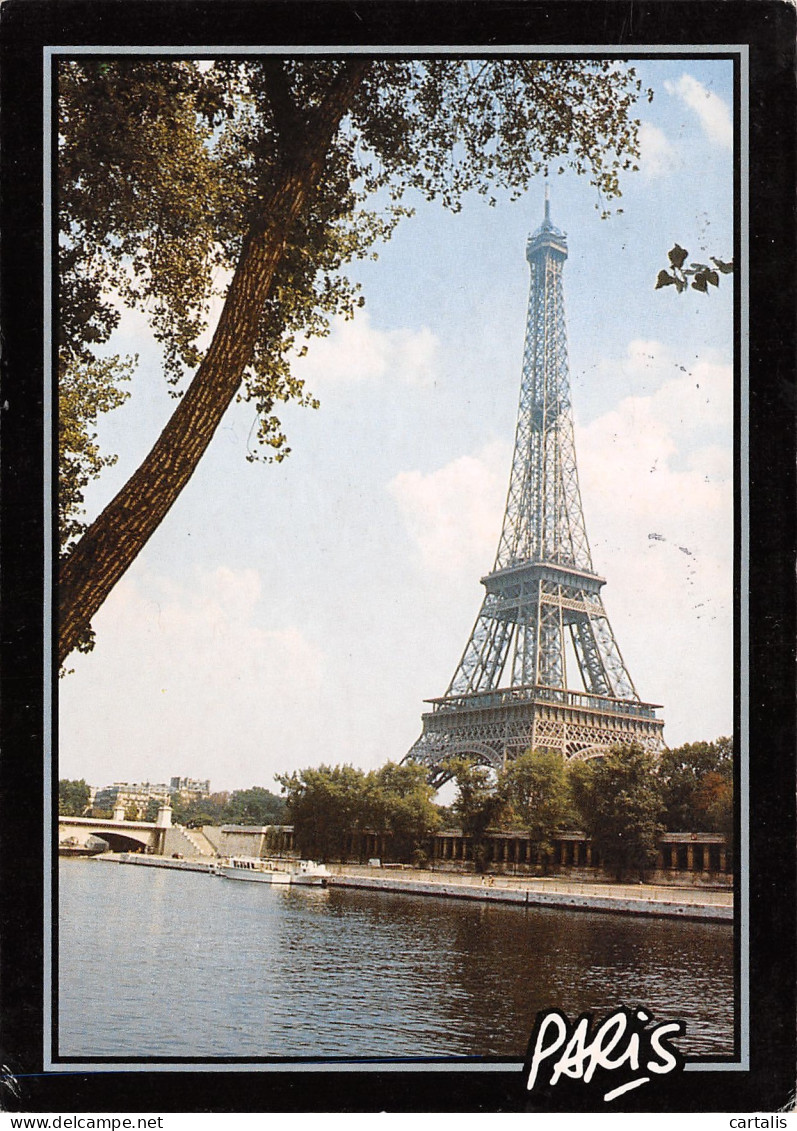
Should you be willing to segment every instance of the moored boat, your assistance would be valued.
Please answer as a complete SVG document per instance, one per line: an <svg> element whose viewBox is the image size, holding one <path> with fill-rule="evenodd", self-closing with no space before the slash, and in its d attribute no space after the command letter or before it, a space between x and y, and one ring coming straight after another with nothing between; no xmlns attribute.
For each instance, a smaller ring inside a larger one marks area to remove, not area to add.
<svg viewBox="0 0 797 1131"><path fill-rule="evenodd" d="M319 886L325 886L329 873L325 866L310 860L287 862L294 867L291 873L291 882L297 884Z"/></svg>
<svg viewBox="0 0 797 1131"><path fill-rule="evenodd" d="M215 868L216 874L231 879L274 884L294 884L318 886L324 886L328 872L324 865L320 865L308 860L272 860L253 857L230 857L218 862Z"/></svg>
<svg viewBox="0 0 797 1131"><path fill-rule="evenodd" d="M76 837L71 836L59 842L58 851L59 856L88 857L95 856L109 851L109 843L104 839L91 835L83 842L79 841Z"/></svg>
<svg viewBox="0 0 797 1131"><path fill-rule="evenodd" d="M231 879L272 884L289 884L291 880L290 873L278 870L272 866L271 862L252 857L231 857L216 863L216 871L218 875Z"/></svg>

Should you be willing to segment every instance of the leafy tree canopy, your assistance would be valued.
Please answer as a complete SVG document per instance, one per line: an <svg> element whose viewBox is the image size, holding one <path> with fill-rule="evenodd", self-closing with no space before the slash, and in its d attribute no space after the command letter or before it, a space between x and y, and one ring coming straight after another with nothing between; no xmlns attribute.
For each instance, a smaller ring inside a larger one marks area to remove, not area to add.
<svg viewBox="0 0 797 1131"><path fill-rule="evenodd" d="M230 797L229 792L217 792L205 797L190 799L178 793L171 794L172 816L173 821L188 827L201 827L205 825L220 825L234 820L229 811ZM157 814L157 801L151 809L152 816L147 819L155 820Z"/></svg>
<svg viewBox="0 0 797 1131"><path fill-rule="evenodd" d="M343 856L349 834L363 828L367 815L366 795L368 788L365 772L350 765L331 767L323 764L318 767L276 776L286 796L288 816L294 827L294 839L302 855L324 860L339 859Z"/></svg>
<svg viewBox="0 0 797 1131"><path fill-rule="evenodd" d="M82 362L64 352L59 377L59 536L62 547L70 544L85 528L80 518L85 490L91 479L98 477L102 469L117 462L114 455L103 455L99 449L95 427L100 416L123 403L128 394L121 384L129 379L134 363L116 356L103 359L86 357Z"/></svg>
<svg viewBox="0 0 797 1131"><path fill-rule="evenodd" d="M546 858L553 853L553 839L555 832L573 822L567 768L564 758L557 751L529 751L507 763L498 778L497 791L502 804L502 823L522 830L528 834L538 853Z"/></svg>
<svg viewBox="0 0 797 1131"><path fill-rule="evenodd" d="M157 798L150 798L147 803L143 813L143 820L149 822L154 822L157 818L158 813L161 803ZM177 823L183 824L187 823L183 820L179 820Z"/></svg>
<svg viewBox="0 0 797 1131"><path fill-rule="evenodd" d="M90 794L90 788L84 779L75 780L61 779L59 783L58 795L59 801L59 815L66 816L83 816L88 805Z"/></svg>
<svg viewBox="0 0 797 1131"><path fill-rule="evenodd" d="M373 783L371 810L365 817L374 828L391 834L394 853L401 859L409 859L413 852L423 849L429 837L442 823L441 815L433 800L435 789L427 783L425 767L414 763L400 764L389 762L369 776Z"/></svg>
<svg viewBox="0 0 797 1131"><path fill-rule="evenodd" d="M457 791L451 807L462 828L464 834L471 837L475 851L481 844L488 828L498 817L501 811L502 801L495 789L495 782L490 770L470 759L461 757L448 759L444 767L454 779Z"/></svg>
<svg viewBox="0 0 797 1131"><path fill-rule="evenodd" d="M265 788L256 786L243 790L234 791L222 811L223 819L230 823L259 826L283 823L286 807L284 799Z"/></svg>
<svg viewBox="0 0 797 1131"><path fill-rule="evenodd" d="M660 763L660 775L662 783L666 826L673 831L716 831L725 833L730 839L733 825L733 774L734 758L733 739L723 736L714 742L701 742L686 744L663 752Z"/></svg>
<svg viewBox="0 0 797 1131"><path fill-rule="evenodd" d="M602 209L619 195L619 176L638 156L638 121L630 116L641 87L632 69L607 60L282 58L265 57L203 64L184 60L82 59L62 62L58 74L60 276L59 341L65 428L60 455L67 474L62 485L61 662L74 647L89 648L91 617L165 516L206 449L229 403L237 396L251 402L258 416L258 450L279 459L289 450L277 413L280 402L316 403L290 371L289 354L310 336L327 332L332 315L351 315L361 298L341 269L388 235L407 208L401 201L407 191L457 210L465 193L519 195L541 170L570 168L592 179ZM164 351L165 377L181 400L157 443L128 483L88 529L81 531L82 484L101 470L103 458L92 447L92 420L123 397L120 387L133 362L108 356L102 351L125 305L146 311ZM217 289L224 294L223 308L207 351L199 346Z"/></svg>
<svg viewBox="0 0 797 1131"><path fill-rule="evenodd" d="M600 853L606 868L614 872L619 880L630 871L642 875L655 861L657 840L663 829L660 819L663 806L661 788L654 756L637 743L614 746L603 758L572 764L571 769L573 793L585 830Z"/></svg>
<svg viewBox="0 0 797 1131"><path fill-rule="evenodd" d="M366 772L348 765L331 767L324 765L277 777L286 794L289 816L294 825L294 837L302 854L323 859L340 859L345 853L350 836L366 830L391 836L391 852L401 860L409 860L413 853L423 849L428 838L441 823L439 812L432 800L435 790L426 782L424 768L415 764L399 765L389 762L378 770Z"/></svg>

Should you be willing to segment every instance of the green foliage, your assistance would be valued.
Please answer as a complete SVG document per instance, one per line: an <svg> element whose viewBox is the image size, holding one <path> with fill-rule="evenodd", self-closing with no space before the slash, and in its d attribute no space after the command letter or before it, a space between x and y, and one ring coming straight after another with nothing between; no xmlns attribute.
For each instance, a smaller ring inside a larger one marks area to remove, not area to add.
<svg viewBox="0 0 797 1131"><path fill-rule="evenodd" d="M546 860L554 853L553 837L556 832L571 822L572 814L567 769L563 758L557 751L529 751L508 762L498 777L497 793L502 805L502 823L522 830L528 834L538 856Z"/></svg>
<svg viewBox="0 0 797 1131"><path fill-rule="evenodd" d="M722 737L713 742L698 742L663 751L660 764L666 827L672 831L707 831L722 832L731 844L733 829L733 774L734 754L732 738Z"/></svg>
<svg viewBox="0 0 797 1131"><path fill-rule="evenodd" d="M220 825L229 820L228 809L230 794L225 791L194 799L185 797L178 792L170 795L173 822L188 827L201 827L205 825ZM148 820L155 820L160 803L152 799L147 807Z"/></svg>
<svg viewBox="0 0 797 1131"><path fill-rule="evenodd" d="M567 774L569 793L572 811L581 827L586 828L585 814L588 812L591 801L593 786L593 774L597 763L594 759L584 760L573 759L567 763Z"/></svg>
<svg viewBox="0 0 797 1131"><path fill-rule="evenodd" d="M59 783L58 794L58 807L59 815L66 816L83 816L88 806L90 794L90 788L84 779L75 780L61 779Z"/></svg>
<svg viewBox="0 0 797 1131"><path fill-rule="evenodd" d="M262 826L272 824L280 824L284 822L286 807L284 799L263 787L252 787L245 790L234 791L220 813L225 822L244 825ZM197 812L207 808L207 802L203 800L198 802L189 803L187 810L195 806Z"/></svg>
<svg viewBox="0 0 797 1131"><path fill-rule="evenodd" d="M389 762L368 777L371 787L369 794L370 808L363 818L377 830L392 835L392 852L401 860L418 859L417 853L426 854L425 847L431 834L441 825L441 817L433 801L435 789L427 783L425 767L411 763L401 764Z"/></svg>
<svg viewBox="0 0 797 1131"><path fill-rule="evenodd" d="M704 830L722 833L729 848L733 849L734 839L734 795L732 775L710 770L702 779L695 793L694 804L700 826Z"/></svg>
<svg viewBox="0 0 797 1131"><path fill-rule="evenodd" d="M559 173L567 167L588 176L607 200L619 195L619 172L633 168L638 152L638 122L629 116L642 87L631 68L619 68L609 61L558 59L459 60L450 58L421 61L385 60L373 63L365 77L352 110L352 125L365 146L363 168L367 188L388 184L395 199L409 187L457 211L464 193L475 191L493 203L499 188L519 197L534 176L556 163Z"/></svg>
<svg viewBox="0 0 797 1131"><path fill-rule="evenodd" d="M286 796L289 819L294 824L294 838L301 855L321 860L340 859L344 855L349 833L363 828L366 811L366 777L363 771L348 765L331 767L323 764L317 767L275 777Z"/></svg>
<svg viewBox="0 0 797 1131"><path fill-rule="evenodd" d="M471 838L473 858L478 870L483 870L485 865L483 843L488 827L496 821L502 810L502 799L497 793L489 770L470 759L455 757L445 762L445 768L456 782L457 792L451 807L465 835Z"/></svg>
<svg viewBox="0 0 797 1131"><path fill-rule="evenodd" d="M399 765L389 762L378 770L365 772L348 765L331 767L324 765L277 777L286 794L289 814L294 826L294 837L302 855L323 859L339 859L344 856L350 835L366 830L391 836L392 853L400 860L408 861L419 852L424 853L428 838L441 823L439 813L432 800L434 789L426 782L424 768L415 764Z"/></svg>
<svg viewBox="0 0 797 1131"><path fill-rule="evenodd" d="M253 787L231 793L218 791L206 797L188 798L179 793L173 793L170 798L173 822L186 827L219 826L226 823L256 826L284 823L286 805L284 799L262 787ZM148 803L143 820L155 821L161 803L153 798Z"/></svg>
<svg viewBox="0 0 797 1131"><path fill-rule="evenodd" d="M149 822L155 822L157 818L158 813L161 803L157 798L150 798L144 810L142 820ZM179 823L183 824L186 822L180 821Z"/></svg>
<svg viewBox="0 0 797 1131"><path fill-rule="evenodd" d="M99 453L93 428L99 415L119 406L129 395L122 387L135 370L137 359L106 355L102 347L118 323L121 306L146 309L157 338L164 344L166 378L173 383L180 359L194 365L199 357L193 341L202 328L197 309L207 304L213 259L211 217L205 206L216 190L207 145L211 125L196 112L203 93L192 77L196 67L178 62L140 61L101 63L94 59L60 64L58 72L59 102L58 200L59 214L59 529L63 554L82 532L83 489L116 457ZM87 632L81 650L90 650L93 640Z"/></svg>
<svg viewBox="0 0 797 1131"><path fill-rule="evenodd" d="M663 808L661 786L654 757L638 743L614 746L603 758L590 760L571 772L573 797L578 806L585 830L600 853L605 867L621 879L628 873L642 874L655 862L657 841L663 827L659 819Z"/></svg>
<svg viewBox="0 0 797 1131"><path fill-rule="evenodd" d="M343 272L346 264L369 255L411 209L401 201L413 193L457 211L465 194L477 193L493 204L499 191L518 197L542 171L571 169L591 178L601 212L620 192L619 173L636 167L639 122L630 115L641 88L633 69L605 59L376 59L353 64L351 59L264 56L256 59L225 59L201 68L195 61L134 58L62 60L58 68L59 350L67 431L62 442L62 550L75 549L85 483L113 458L98 453L91 430L98 414L119 405L132 362L102 354L124 305L144 313L163 349L165 378L176 396L203 359L202 387L216 391L203 406L203 422L212 431L229 402L229 387L254 407L258 445L246 457L282 459L289 451L277 406L290 400L311 407L317 403L290 370L290 354L303 351L309 338L327 333L333 315L351 316L363 299ZM86 621L77 646L91 647L90 619L112 581L96 584L89 552L72 555L71 576L87 570L88 578L64 587L65 650L72 650L77 621ZM249 247L272 238L280 254L257 305L249 306L252 287L237 287ZM359 73L321 163L315 160L316 122L346 70ZM247 343L243 362L201 348L213 300L227 295L219 327L236 325L236 341ZM190 472L204 449L193 446L194 432L180 421L171 434L169 458ZM186 480L166 481L156 460L147 473L164 497L140 503L151 514L165 514ZM283 188L302 179L299 213L285 229ZM127 537L128 522L143 543L151 532L131 514L122 532L108 533L99 518L92 530L112 539Z"/></svg>
<svg viewBox="0 0 797 1131"><path fill-rule="evenodd" d="M74 355L65 354L62 361L59 384L58 440L59 444L59 536L62 549L66 549L86 528L81 518L85 488L92 479L98 477L103 469L116 463L115 455L102 455L97 444L97 436L94 430L99 416L124 402L128 394L118 384L130 379L134 362L121 360L118 356L101 359L88 358L81 364Z"/></svg>
<svg viewBox="0 0 797 1131"><path fill-rule="evenodd" d="M166 348L166 375L174 381L180 362L194 366L198 359L195 343L212 286L212 272L226 263L217 243L223 194L211 146L213 126L223 108L223 96L210 77L203 78L193 62L131 59L105 60L62 61L58 70L59 116L60 344L70 357L85 359L95 345L104 342L119 321L119 304L148 309L156 335Z"/></svg>
<svg viewBox="0 0 797 1131"><path fill-rule="evenodd" d="M212 825L219 826L230 820L229 809L231 797L228 792L217 792L205 797L185 802L180 801L184 806L184 818L180 821L188 827L201 827L205 825ZM272 806L280 817L284 812L284 805ZM180 795L173 795L172 800L173 806L178 799ZM275 797L274 793L269 796Z"/></svg>
<svg viewBox="0 0 797 1131"><path fill-rule="evenodd" d="M217 273L234 271L248 232L269 220L257 210L288 160L295 159L312 114L328 90L340 62L322 59L223 60L201 70L193 61L124 58L101 62L85 57L59 66L59 223L61 235L61 340L69 355L83 358L118 325L120 303L146 311L166 352L166 377L174 385L200 361L197 341L205 331ZM325 332L332 313L351 314L358 301L355 287L338 273L344 263L369 254L374 241L389 237L398 219L410 211L398 203L408 189L456 210L468 191L490 198L500 189L517 196L554 161L589 177L607 201L619 195L619 172L632 168L638 153L638 122L629 116L641 88L633 69L591 60L380 60L369 63L345 123L330 145L323 175L288 247L278 284L262 315L257 350L243 395L260 405L265 423L275 399L301 398L301 384L291 387L286 356L298 336ZM385 188L392 203L378 212L364 207L367 199ZM267 424L261 439L275 439L274 427Z"/></svg>
<svg viewBox="0 0 797 1131"><path fill-rule="evenodd" d="M686 289L690 278L692 288L707 294L709 285L719 287L719 274L731 274L734 270L733 261L727 262L711 257L714 268L704 263L691 262L688 267L683 266L688 256L688 251L676 244L668 253L670 264L669 270L662 269L658 274L655 289L674 285L679 294Z"/></svg>

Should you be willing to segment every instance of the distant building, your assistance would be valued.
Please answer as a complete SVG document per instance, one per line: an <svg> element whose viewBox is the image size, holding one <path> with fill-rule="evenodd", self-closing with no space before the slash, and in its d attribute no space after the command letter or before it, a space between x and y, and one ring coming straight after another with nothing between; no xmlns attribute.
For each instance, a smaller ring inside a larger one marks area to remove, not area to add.
<svg viewBox="0 0 797 1131"><path fill-rule="evenodd" d="M169 800L170 790L165 784L118 782L97 790L92 804L95 809L106 810L112 810L121 805L126 809L135 805L139 819L143 815L152 799L162 802Z"/></svg>
<svg viewBox="0 0 797 1131"><path fill-rule="evenodd" d="M172 777L170 780L169 791L173 794L177 793L187 800L197 800L206 797L210 794L210 784L209 779L202 780L184 777Z"/></svg>

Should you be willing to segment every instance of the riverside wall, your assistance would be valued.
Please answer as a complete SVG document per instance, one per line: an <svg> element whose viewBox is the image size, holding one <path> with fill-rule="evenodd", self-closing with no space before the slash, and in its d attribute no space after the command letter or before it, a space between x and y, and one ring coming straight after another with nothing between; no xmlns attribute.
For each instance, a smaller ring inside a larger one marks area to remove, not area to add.
<svg viewBox="0 0 797 1131"><path fill-rule="evenodd" d="M676 889L654 885L592 884L553 878L546 880L500 876L477 878L473 875L441 874L405 868L395 870L363 866L329 865L328 887L353 888L418 896L434 896L522 906L547 906L561 910L592 911L726 922L733 922L733 898L731 892L694 889ZM93 857L97 861L214 874L214 866L206 858L178 859L129 853L109 854Z"/></svg>
<svg viewBox="0 0 797 1131"><path fill-rule="evenodd" d="M406 870L377 875L361 869L332 865L329 886L349 887L425 896L440 896L492 903L497 902L528 906L550 906L559 909L582 910L733 922L733 896L729 891L681 890L656 885L584 884L553 879L549 881L519 880L508 882L506 877L491 877L478 880L473 876L443 876L438 873L416 873L410 876Z"/></svg>

